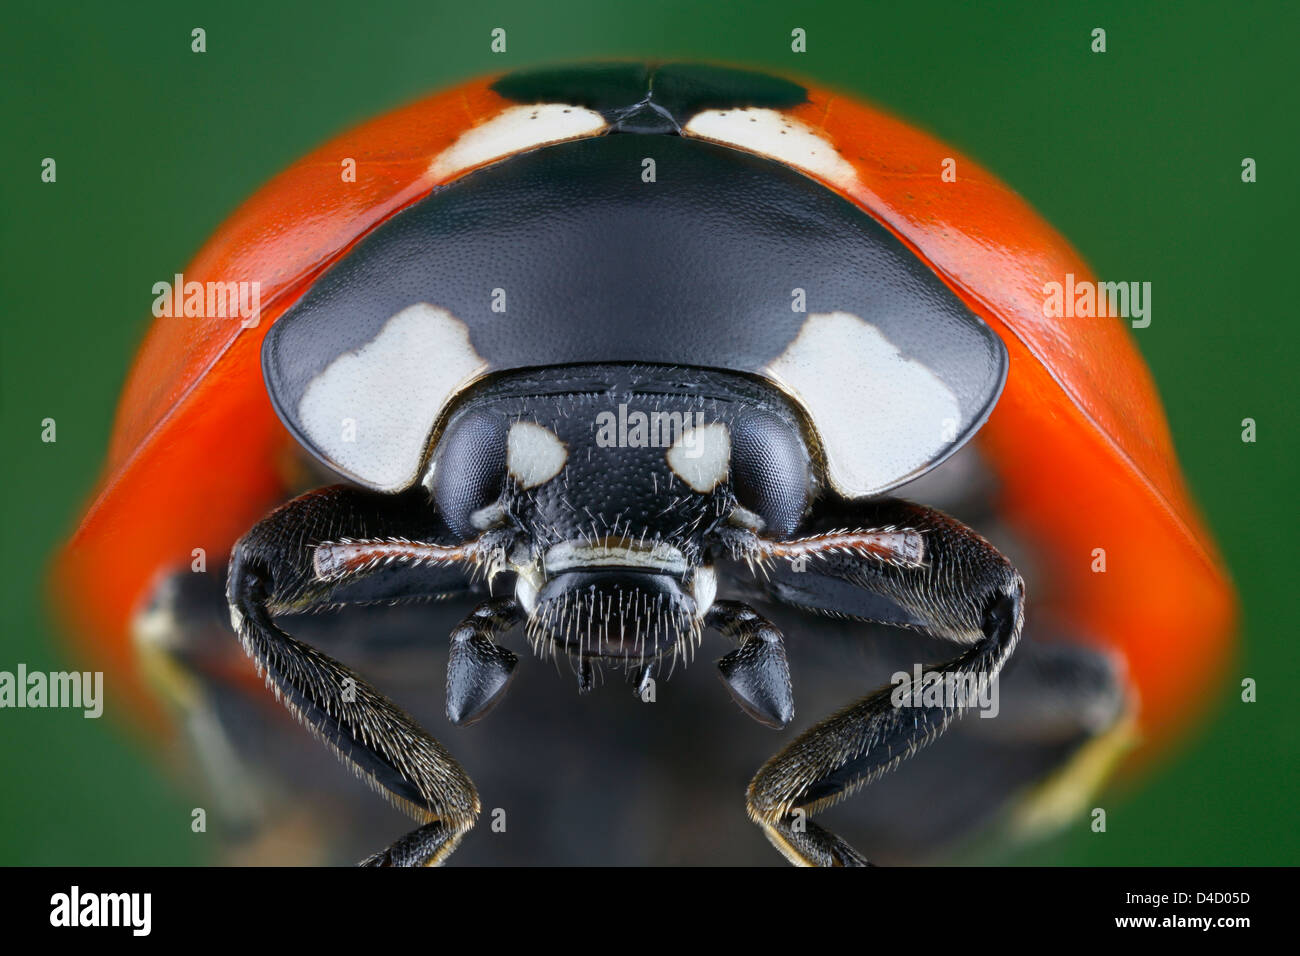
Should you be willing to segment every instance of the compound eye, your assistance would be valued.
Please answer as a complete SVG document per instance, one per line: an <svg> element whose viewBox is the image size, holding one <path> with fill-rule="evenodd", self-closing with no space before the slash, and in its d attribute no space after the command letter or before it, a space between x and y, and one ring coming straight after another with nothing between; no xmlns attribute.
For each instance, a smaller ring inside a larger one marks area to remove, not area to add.
<svg viewBox="0 0 1300 956"><path fill-rule="evenodd" d="M757 514L764 522L764 534L786 537L796 529L808 505L811 469L806 447L794 428L779 416L766 412L748 412L732 427L732 486L738 501L745 508Z"/></svg>
<svg viewBox="0 0 1300 956"><path fill-rule="evenodd" d="M467 538L479 533L471 520L474 513L498 500L504 487L507 470L507 438L509 423L504 417L484 410L470 410L453 422L439 444L432 475L432 492L435 504L447 525L460 537Z"/></svg>

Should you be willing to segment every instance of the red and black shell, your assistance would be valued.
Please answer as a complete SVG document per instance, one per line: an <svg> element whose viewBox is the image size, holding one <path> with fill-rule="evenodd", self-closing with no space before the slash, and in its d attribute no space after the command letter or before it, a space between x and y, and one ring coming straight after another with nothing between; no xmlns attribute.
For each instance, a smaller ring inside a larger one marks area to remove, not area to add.
<svg viewBox="0 0 1300 956"><path fill-rule="evenodd" d="M121 399L103 478L81 525L59 560L58 581L89 655L133 685L139 680L128 623L161 575L189 562L196 546L219 555L291 489L289 462L302 447L344 476L376 490L395 491L416 482L442 418L464 387L495 371L591 361L680 364L738 371L775 382L804 408L818 435L823 479L848 497L880 493L926 471L974 437L1000 481L1000 511L1043 554L1048 572L1033 611L1122 654L1147 738L1163 738L1188 717L1223 663L1234 613L1233 591L1183 484L1157 393L1138 352L1118 319L1067 321L1044 316L1044 284L1090 274L1075 252L1007 187L939 141L859 101L788 80L720 67L615 63L516 73L468 83L380 117L329 142L274 179L231 217L183 272L189 281L258 282L262 309L256 326L218 317L158 320L145 341ZM351 448L332 443L328 421L340 363L365 363L368 350L386 355L370 383L377 417ZM922 407L889 405L891 375L912 385ZM1090 556L1100 546L1111 556L1107 574L1091 573ZM958 184L940 177L945 159L957 160ZM409 414L382 419L397 395ZM356 182L339 178L345 160L356 162Z"/></svg>

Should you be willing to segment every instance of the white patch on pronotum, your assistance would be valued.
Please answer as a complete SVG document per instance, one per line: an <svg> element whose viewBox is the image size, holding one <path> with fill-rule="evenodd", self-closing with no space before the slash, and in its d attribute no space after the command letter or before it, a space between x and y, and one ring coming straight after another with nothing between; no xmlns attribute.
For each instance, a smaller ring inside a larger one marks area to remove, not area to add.
<svg viewBox="0 0 1300 956"><path fill-rule="evenodd" d="M730 464L731 446L729 430L725 424L715 423L686 430L666 452L667 464L679 478L698 493L707 493L728 476Z"/></svg>
<svg viewBox="0 0 1300 956"><path fill-rule="evenodd" d="M512 423L507 440L507 463L510 474L522 488L527 489L540 485L554 478L563 468L567 459L567 450L564 444L553 432L535 423L524 421Z"/></svg>
<svg viewBox="0 0 1300 956"><path fill-rule="evenodd" d="M435 157L429 167L429 176L437 181L445 181L469 169L527 150L568 140L593 136L605 129L607 123L599 113L582 107L562 104L514 105L483 123L468 130L446 149Z"/></svg>
<svg viewBox="0 0 1300 956"><path fill-rule="evenodd" d="M683 127L686 135L728 145L775 159L841 187L855 182L858 176L851 164L842 157L831 143L810 126L787 114L776 110L750 107L746 108L701 111Z"/></svg>
<svg viewBox="0 0 1300 956"><path fill-rule="evenodd" d="M471 344L467 326L444 309L425 303L409 306L388 319L375 338L358 349L339 356L309 383L298 406L298 417L310 441L342 472L377 490L396 491L410 486L418 477L428 437L450 398L489 367ZM356 424L346 431L340 426L347 419Z"/></svg>
<svg viewBox="0 0 1300 956"><path fill-rule="evenodd" d="M826 454L828 480L845 497L857 497L882 491L929 464L947 443L942 438L942 422L961 420L960 406L953 392L926 366L903 357L897 348L874 326L853 315L839 312L809 315L795 340L778 359L767 366L767 371L803 405L820 436Z"/></svg>

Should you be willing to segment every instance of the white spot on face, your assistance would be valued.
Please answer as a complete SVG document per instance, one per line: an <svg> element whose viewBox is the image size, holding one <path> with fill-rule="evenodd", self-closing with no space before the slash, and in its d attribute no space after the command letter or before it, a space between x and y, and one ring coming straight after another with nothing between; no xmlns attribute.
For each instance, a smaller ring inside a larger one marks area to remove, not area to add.
<svg viewBox="0 0 1300 956"><path fill-rule="evenodd" d="M705 110L695 115L683 129L686 135L732 146L775 159L841 187L857 182L857 172L837 151L831 143L810 126L780 111L762 108Z"/></svg>
<svg viewBox="0 0 1300 956"><path fill-rule="evenodd" d="M692 595L696 606L695 611L696 617L702 619L711 608L716 598L717 590L717 579L713 566L700 566L694 573L692 585Z"/></svg>
<svg viewBox="0 0 1300 956"><path fill-rule="evenodd" d="M515 566L516 578L515 596L526 613L531 615L535 611L540 588L544 582L539 571L535 565Z"/></svg>
<svg viewBox="0 0 1300 956"><path fill-rule="evenodd" d="M491 119L465 132L450 146L435 157L429 168L428 175L438 181L445 181L467 170L522 151L568 140L596 135L606 127L605 119L597 112L580 107L560 104L510 106Z"/></svg>
<svg viewBox="0 0 1300 956"><path fill-rule="evenodd" d="M647 548L625 540L607 540L602 542L568 541L552 546L546 553L543 562L547 574L558 574L568 570L600 567L631 568L658 573L680 575L685 573L688 567L684 554L678 549L662 542L656 542Z"/></svg>
<svg viewBox="0 0 1300 956"><path fill-rule="evenodd" d="M509 472L518 484L526 490L551 480L562 470L567 459L567 449L563 442L549 430L533 422L520 421L512 424L507 438L507 463Z"/></svg>
<svg viewBox="0 0 1300 956"><path fill-rule="evenodd" d="M795 341L766 370L804 407L818 431L826 454L828 479L840 494L853 498L879 492L928 465L949 444L942 439L944 419L961 420L957 397L927 366L905 358L876 327L849 313L809 314Z"/></svg>
<svg viewBox="0 0 1300 956"><path fill-rule="evenodd" d="M762 530L765 523L759 515L752 511L738 504L733 507L728 522L734 526L744 528L756 533Z"/></svg>
<svg viewBox="0 0 1300 956"><path fill-rule="evenodd" d="M728 476L731 453L730 433L726 425L719 423L713 423L684 431L666 454L668 465L677 476L696 492L707 493Z"/></svg>
<svg viewBox="0 0 1300 956"><path fill-rule="evenodd" d="M418 477L428 437L449 399L488 367L471 345L467 326L444 309L420 302L392 316L370 343L338 357L309 383L298 406L298 418L312 443L337 469L376 490L395 492L411 485ZM346 434L340 424L347 419L356 423Z"/></svg>
<svg viewBox="0 0 1300 956"><path fill-rule="evenodd" d="M471 513L470 518L470 524L479 531L484 531L503 526L505 522L507 514L505 507L499 502L495 502Z"/></svg>

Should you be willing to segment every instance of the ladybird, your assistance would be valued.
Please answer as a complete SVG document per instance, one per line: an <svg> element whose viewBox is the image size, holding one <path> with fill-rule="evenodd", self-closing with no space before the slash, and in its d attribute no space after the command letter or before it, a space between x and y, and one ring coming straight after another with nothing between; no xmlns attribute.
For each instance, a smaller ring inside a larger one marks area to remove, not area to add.
<svg viewBox="0 0 1300 956"><path fill-rule="evenodd" d="M452 614L452 625L414 641L417 656L448 637L445 714L453 726L476 722L509 695L523 651L570 665L581 692L607 671L624 673L643 698L716 633L732 643L716 670L736 706L763 726L788 728L797 702L786 644L814 645L826 633L886 655L885 678L855 678L856 701L816 701L818 718L755 772L743 808L767 839L793 864L862 865L869 859L825 823L824 810L866 786L925 772L901 814L938 819L915 833L920 850L1010 811L1026 833L1070 819L1125 753L1152 754L1193 717L1221 671L1235 614L1233 590L1182 481L1155 386L1120 319L1048 317L1046 288L1090 275L1071 248L1006 187L954 150L864 103L780 77L708 65L605 63L515 72L469 83L381 117L327 144L273 180L228 220L184 272L185 287L255 288L259 307L252 320L197 306L154 322L124 389L99 490L56 568L73 631L151 722L176 712L209 754L231 752L237 721L220 712L224 693L281 704L347 766L417 824L365 860L368 865L441 864L475 823L483 805L452 738L439 739L331 648L331 619L403 606L426 624ZM392 649L379 615L361 633L359 659L378 661Z"/></svg>

